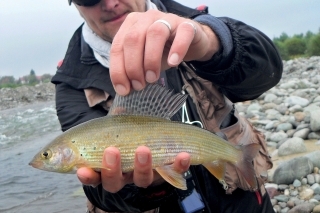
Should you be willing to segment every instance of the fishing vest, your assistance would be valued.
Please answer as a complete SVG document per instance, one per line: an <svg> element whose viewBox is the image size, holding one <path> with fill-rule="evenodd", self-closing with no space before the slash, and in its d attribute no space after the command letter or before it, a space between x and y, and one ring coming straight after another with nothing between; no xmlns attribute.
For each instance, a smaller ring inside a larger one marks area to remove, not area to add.
<svg viewBox="0 0 320 213"><path fill-rule="evenodd" d="M253 160L254 167L258 184L261 188L261 193L264 194L265 190L263 184L267 179L267 170L271 169L273 165L266 146L264 135L251 125L246 118L240 116L233 103L220 92L219 91L219 87L207 80L202 78L195 74L195 70L192 66L182 63L179 67L183 82L183 88L192 99L197 111L203 126L203 128L215 133L222 133L227 141L237 146L247 145L253 143L259 144L261 147L258 154ZM226 188L226 193L231 193L238 187L244 190L252 190L249 185L242 176L236 167L230 163L227 163L224 180L227 185Z"/></svg>

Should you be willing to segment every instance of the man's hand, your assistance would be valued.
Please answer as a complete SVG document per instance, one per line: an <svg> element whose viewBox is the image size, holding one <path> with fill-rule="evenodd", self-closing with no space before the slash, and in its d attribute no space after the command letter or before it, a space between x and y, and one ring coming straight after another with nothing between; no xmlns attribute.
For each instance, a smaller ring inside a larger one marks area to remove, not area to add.
<svg viewBox="0 0 320 213"><path fill-rule="evenodd" d="M215 34L209 27L200 24L192 20L177 16L177 15L165 13L155 10L150 10L143 13L130 13L125 20L118 31L113 40L110 55L110 73L112 82L117 93L121 95L127 95L130 91L131 87L136 90L140 90L144 88L147 82L152 83L158 80L161 71L178 65L183 61L189 61L193 60L204 61L208 60L219 50L220 46L219 40ZM164 20L165 22L157 20Z"/></svg>
<svg viewBox="0 0 320 213"><path fill-rule="evenodd" d="M101 173L96 172L89 168L79 168L77 172L78 177L81 182L86 185L90 185L94 187L102 183L104 189L112 193L118 192L120 190L127 184L133 183L140 187L147 187L152 184L156 184L160 183L164 181L157 172L152 169L152 158L151 153L148 147L142 146L137 148L135 155L134 164L134 171L129 173L122 173L121 166L121 158L120 153L118 149L114 147L109 147L105 149L102 164L110 170L101 169ZM173 164L175 170L182 174L187 171L190 165L190 155L187 153L179 153L175 159Z"/></svg>

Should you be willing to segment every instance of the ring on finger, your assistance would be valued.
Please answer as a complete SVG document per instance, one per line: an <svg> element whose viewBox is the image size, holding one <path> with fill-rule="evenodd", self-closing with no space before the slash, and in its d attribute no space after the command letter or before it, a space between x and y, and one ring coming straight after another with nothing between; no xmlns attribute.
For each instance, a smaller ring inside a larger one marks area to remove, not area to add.
<svg viewBox="0 0 320 213"><path fill-rule="evenodd" d="M168 24L170 23L162 19L158 19L160 20L156 20L154 23L160 22L161 23L165 25L166 25L170 32L171 32L171 28L172 29L170 24Z"/></svg>
<svg viewBox="0 0 320 213"><path fill-rule="evenodd" d="M194 36L197 32L197 27L195 26L196 25L191 22L185 21L187 22L183 22L186 23L192 26L194 30Z"/></svg>

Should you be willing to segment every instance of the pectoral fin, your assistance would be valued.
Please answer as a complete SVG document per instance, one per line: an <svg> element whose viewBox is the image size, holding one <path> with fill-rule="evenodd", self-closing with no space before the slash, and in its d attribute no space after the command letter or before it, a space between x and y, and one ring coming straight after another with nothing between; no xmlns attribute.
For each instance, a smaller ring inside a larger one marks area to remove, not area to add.
<svg viewBox="0 0 320 213"><path fill-rule="evenodd" d="M76 165L77 168L86 167L94 169L94 170L99 172L102 169L110 170L111 169L107 167L103 167L101 162L83 162Z"/></svg>
<svg viewBox="0 0 320 213"><path fill-rule="evenodd" d="M183 190L187 190L186 181L183 176L183 175L179 173L174 170L172 165L165 165L167 166L158 167L154 169L159 173L162 178L175 187Z"/></svg>

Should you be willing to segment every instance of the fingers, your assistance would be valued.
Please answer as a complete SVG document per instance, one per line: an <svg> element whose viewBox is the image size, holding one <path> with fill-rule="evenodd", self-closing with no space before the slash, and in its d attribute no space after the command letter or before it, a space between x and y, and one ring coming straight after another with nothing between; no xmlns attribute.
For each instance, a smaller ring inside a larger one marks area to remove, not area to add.
<svg viewBox="0 0 320 213"><path fill-rule="evenodd" d="M124 178L122 174L121 165L121 160L120 153L118 149L114 147L109 147L105 149L102 163L103 167L107 168L109 169L101 169L101 173L102 185L105 190L114 193L119 191L126 184Z"/></svg>
<svg viewBox="0 0 320 213"><path fill-rule="evenodd" d="M148 147L143 146L139 146L141 147L138 147L135 153L134 170L133 176L133 180L134 184L140 187L146 187L153 183L153 175L152 160L151 153Z"/></svg>
<svg viewBox="0 0 320 213"><path fill-rule="evenodd" d="M189 169L190 165L190 154L189 154L185 152L182 152L178 154L175 159L174 164L173 163L174 170L181 174L185 172Z"/></svg>
<svg viewBox="0 0 320 213"><path fill-rule="evenodd" d="M100 173L98 173L91 169L90 168L82 167L77 170L77 174L79 181L85 185L89 185L93 187L95 187L101 183L101 180Z"/></svg>
<svg viewBox="0 0 320 213"><path fill-rule="evenodd" d="M110 52L110 74L112 82L116 91L120 95L127 95L130 91L131 87L136 90L140 90L144 88L146 84L145 78L145 74L143 66L144 57L145 39L146 34L145 33L152 20L142 18L140 13L130 13L127 17L125 21L121 26L118 32L113 40Z"/></svg>
<svg viewBox="0 0 320 213"><path fill-rule="evenodd" d="M176 32L173 42L171 46L168 58L168 64L171 66L176 66L180 64L183 60L187 60L189 58L185 58L197 32L197 28L196 24L192 21L191 20L189 21L185 21L178 25Z"/></svg>
<svg viewBox="0 0 320 213"><path fill-rule="evenodd" d="M169 38L171 31L171 26L166 26L170 23L164 24L166 20L162 20L164 21L164 23L157 21L152 24L148 29L146 37L144 57L145 80L149 83L152 83L158 80L160 73L161 66L163 58L165 61L166 59L167 54L169 51L165 47L166 43Z"/></svg>
<svg viewBox="0 0 320 213"><path fill-rule="evenodd" d="M118 31L113 40L110 53L110 74L112 82L116 91L120 95L127 95L133 87L134 90L140 90L144 88L147 82L152 83L158 80L161 71L179 65L183 60L187 61L201 59L206 55L205 59L210 59L213 53L207 54L208 50L213 44L219 42L216 37L213 42L209 42L210 40L207 32L211 31L210 28L206 30L198 23L192 20L186 19L172 14L168 14L154 10L150 10L144 13L130 13L125 20Z"/></svg>
<svg viewBox="0 0 320 213"><path fill-rule="evenodd" d="M147 187L155 182L159 182L159 183L163 181L159 174L154 171L152 167L152 156L149 147L141 146L136 149L134 163L134 171L129 173L124 174L122 173L120 152L117 148L113 147L108 147L104 152L102 164L106 169L101 169L101 173L96 172L90 168L82 167L77 170L77 175L79 179L83 184L88 185L95 187L101 183L104 189L112 193L115 193L122 189L126 184L133 183L139 187ZM181 174L187 171L190 165L190 156L187 152L182 152L177 155L173 164L174 170Z"/></svg>

